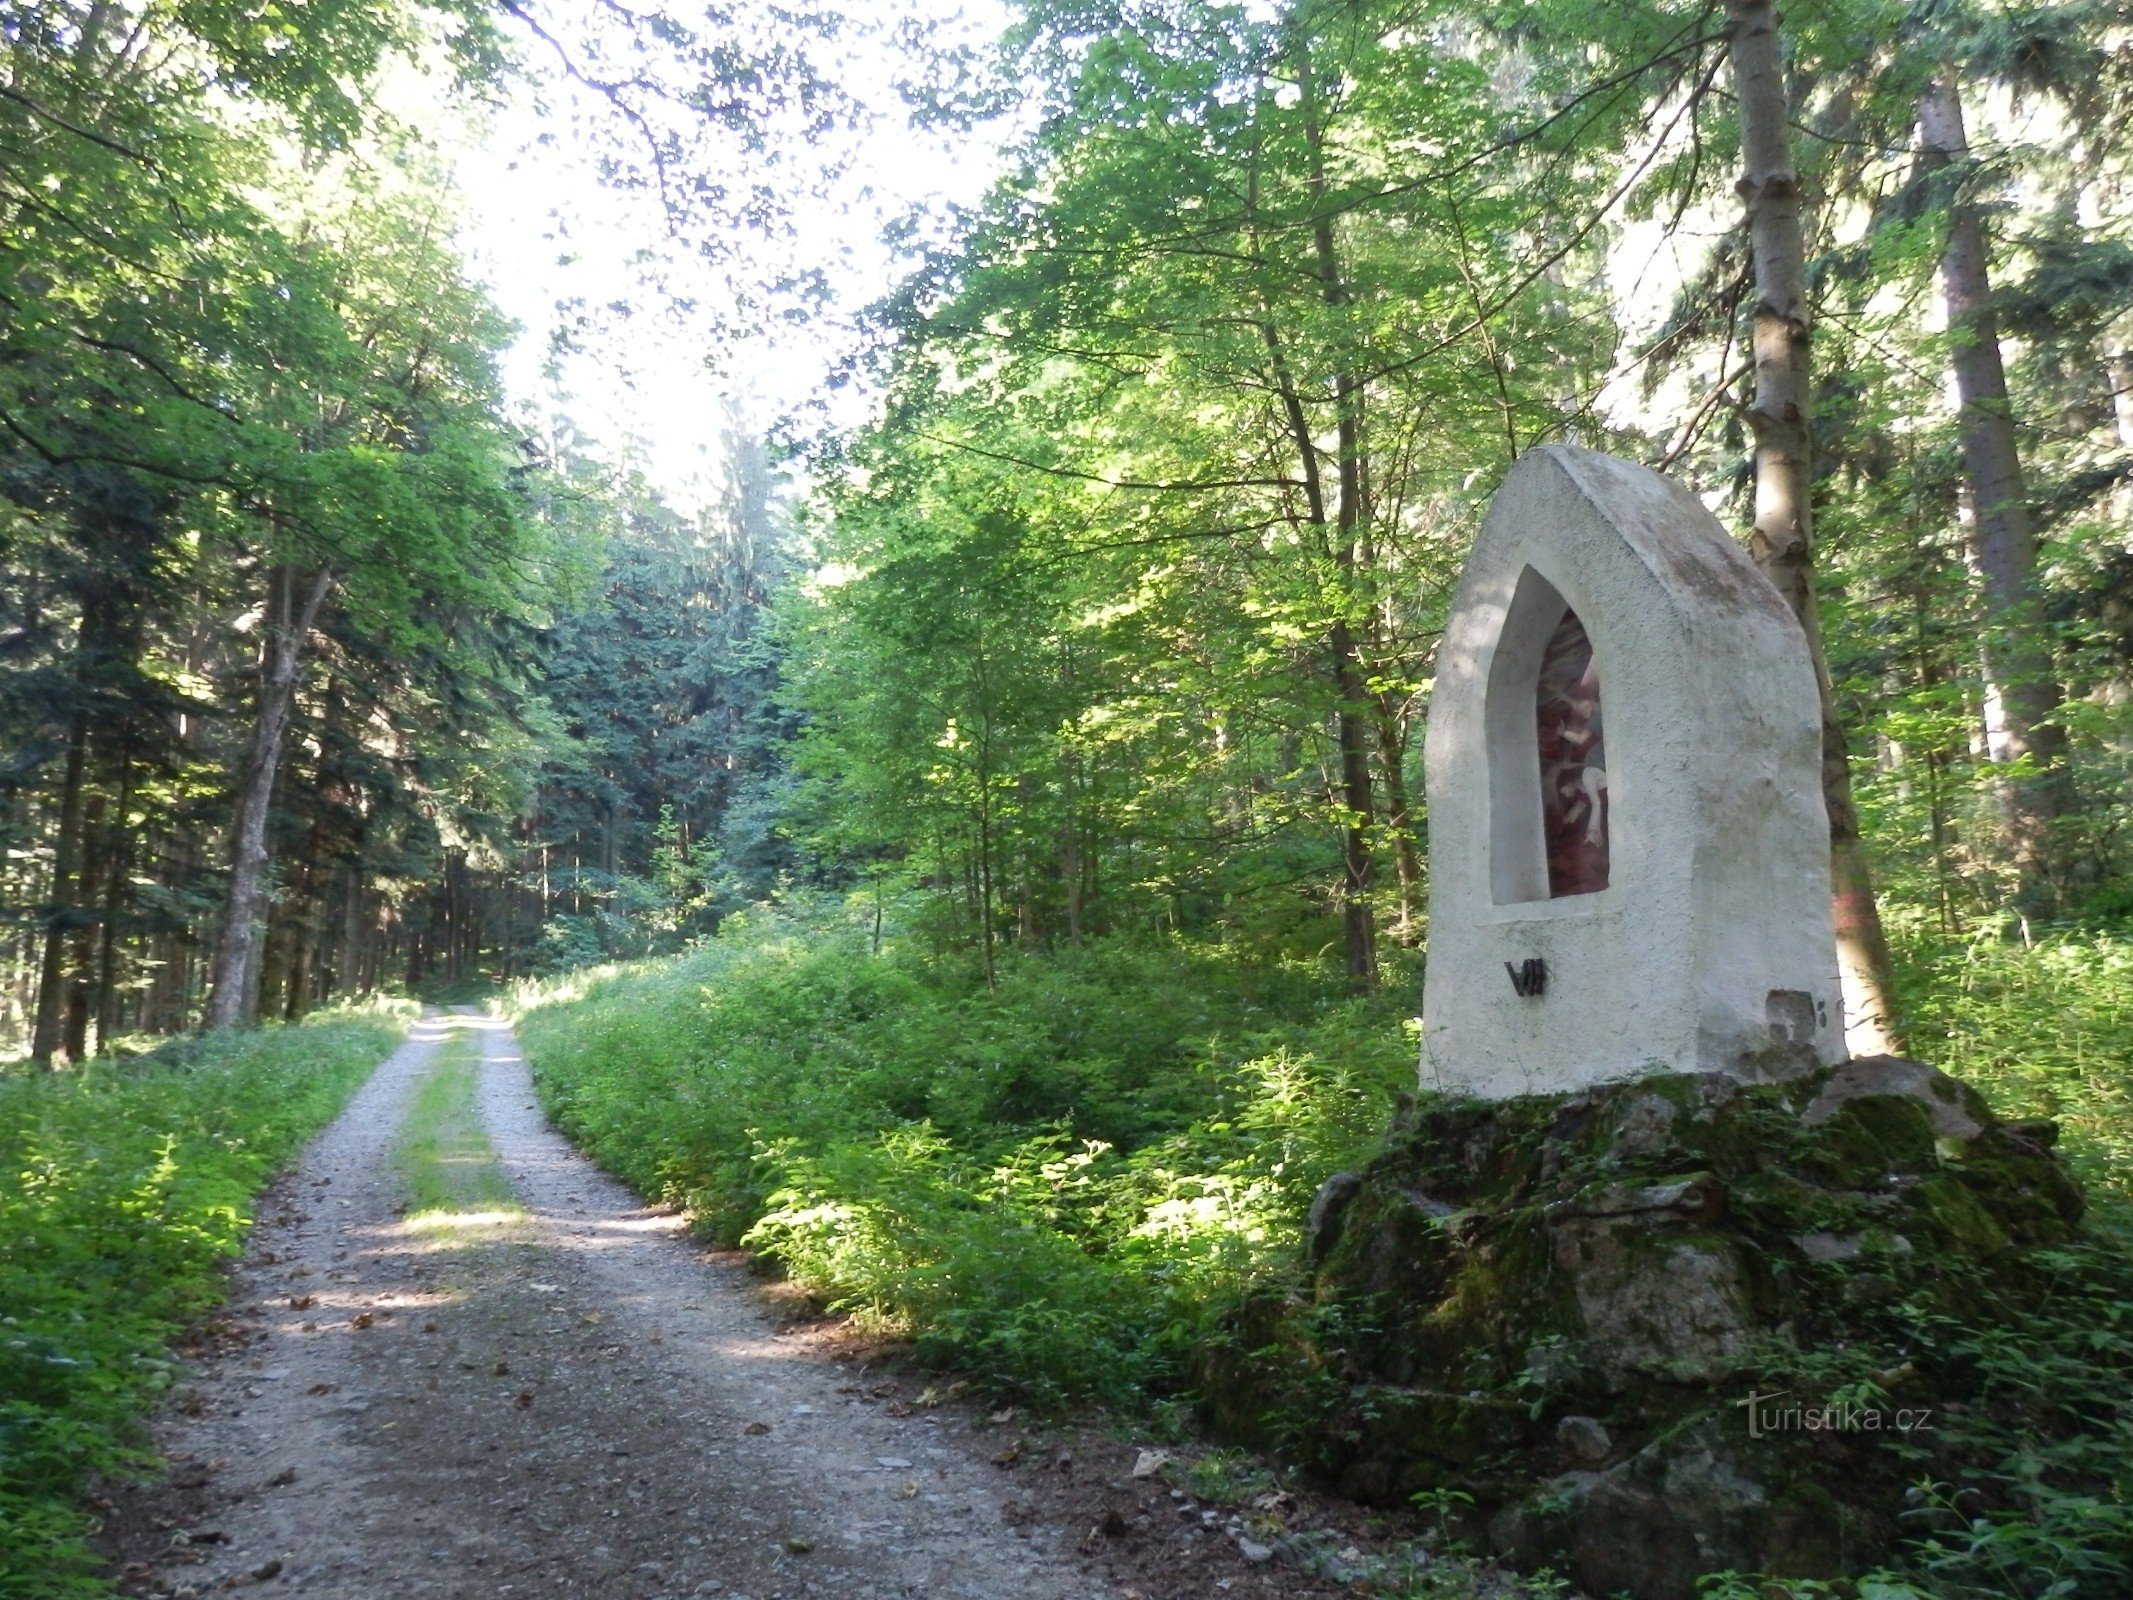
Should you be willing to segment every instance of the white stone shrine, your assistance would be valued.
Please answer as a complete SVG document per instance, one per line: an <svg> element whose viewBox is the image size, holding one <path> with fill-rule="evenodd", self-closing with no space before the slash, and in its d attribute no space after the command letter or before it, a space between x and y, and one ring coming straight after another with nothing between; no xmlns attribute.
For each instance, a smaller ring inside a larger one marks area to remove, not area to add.
<svg viewBox="0 0 2133 1600"><path fill-rule="evenodd" d="M1827 822L1820 786L1820 712L1805 636L1781 597L1699 500L1655 471L1584 449L1554 444L1527 452L1499 488L1455 593L1430 703L1426 750L1431 879L1422 1086L1486 1098L1558 1092L1655 1073L1706 1072L1752 1081L1788 1076L1845 1058L1831 915Z"/></svg>

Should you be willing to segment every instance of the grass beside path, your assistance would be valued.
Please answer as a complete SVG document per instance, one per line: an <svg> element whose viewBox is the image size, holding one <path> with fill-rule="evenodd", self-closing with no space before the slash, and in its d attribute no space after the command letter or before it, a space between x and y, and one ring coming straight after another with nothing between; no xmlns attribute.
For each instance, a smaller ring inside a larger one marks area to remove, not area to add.
<svg viewBox="0 0 2133 1600"><path fill-rule="evenodd" d="M335 1114L396 1042L405 1015L335 1011L302 1025L178 1041L148 1056L53 1075L0 1071L0 1600L62 1600L111 1593L83 1540L91 1525L76 1497L89 1475L147 1465L139 1422L170 1380L169 1340L222 1296L221 1263L241 1249L257 1193Z"/></svg>

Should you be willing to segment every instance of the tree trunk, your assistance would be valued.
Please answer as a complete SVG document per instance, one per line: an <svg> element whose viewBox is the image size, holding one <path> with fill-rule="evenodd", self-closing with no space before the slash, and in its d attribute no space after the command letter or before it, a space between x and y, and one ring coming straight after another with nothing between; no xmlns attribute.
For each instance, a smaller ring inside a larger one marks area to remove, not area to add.
<svg viewBox="0 0 2133 1600"><path fill-rule="evenodd" d="M107 805L103 794L88 792L84 801L80 863L76 876L74 925L69 944L62 1013L61 1052L68 1060L78 1062L88 1059L96 947L100 920L98 911L111 838L106 819Z"/></svg>
<svg viewBox="0 0 2133 1600"><path fill-rule="evenodd" d="M1367 587L1375 575L1358 560L1358 547L1368 515L1362 386L1348 370L1334 373L1337 502L1332 520L1335 538L1333 554L1340 585L1330 640L1339 705L1337 720L1343 809L1343 905L1346 969L1351 987L1361 994L1375 987L1377 974L1372 833L1375 821L1367 681L1350 617L1371 615ZM1348 303L1331 215L1326 209L1328 185L1324 161L1324 137L1315 96L1315 77L1307 46L1297 50L1297 83L1304 104L1310 160L1309 188L1318 213L1313 226L1313 245L1323 301L1336 310ZM1306 436L1302 448L1314 452L1317 446ZM1325 526L1322 498L1318 522Z"/></svg>
<svg viewBox="0 0 2133 1600"><path fill-rule="evenodd" d="M989 775L981 766L978 817L978 851L973 889L978 917L985 984L988 991L996 989L996 972L994 950L994 876L992 822L990 812Z"/></svg>
<svg viewBox="0 0 2133 1600"><path fill-rule="evenodd" d="M285 980L281 989L279 1011L284 1021L295 1022L308 1010L313 977L325 944L326 888L322 885L320 868L325 830L324 816L315 816L306 838L302 866L287 927L288 949Z"/></svg>
<svg viewBox="0 0 2133 1600"><path fill-rule="evenodd" d="M68 751L64 770L46 924L32 1036L31 1059L41 1067L50 1067L61 1049L67 950L74 910L74 894L82 843L84 778L88 738L88 720L85 712L77 712L70 730Z"/></svg>
<svg viewBox="0 0 2133 1600"><path fill-rule="evenodd" d="M1070 944L1077 949L1082 945L1082 864L1079 838L1070 796L1059 839L1059 869L1062 885L1064 917Z"/></svg>
<svg viewBox="0 0 2133 1600"><path fill-rule="evenodd" d="M1405 946L1412 946L1418 937L1417 914L1422 901L1424 872L1416 841L1404 767L1409 739L1389 695L1376 696L1375 723L1379 760L1385 787L1385 830L1392 849L1399 896L1399 915L1393 931L1396 941Z"/></svg>
<svg viewBox="0 0 2133 1600"><path fill-rule="evenodd" d="M110 860L101 910L94 1008L97 1048L101 1054L119 1033L120 997L118 982L118 955L122 931L121 924L130 886L134 843L129 821L133 796L134 768L130 750L122 748L116 799L110 818Z"/></svg>
<svg viewBox="0 0 2133 1600"><path fill-rule="evenodd" d="M2117 438L2120 446L2133 451L2133 351L2120 350L2107 358L2105 368L2112 404Z"/></svg>
<svg viewBox="0 0 2133 1600"><path fill-rule="evenodd" d="M222 1030L249 1024L256 1015L263 913L271 864L267 838L271 806L305 643L332 582L331 567L320 567L299 594L299 574L283 566L273 574L275 620L263 645L257 718L240 788L238 812L232 838L232 871L215 959L206 1026Z"/></svg>
<svg viewBox="0 0 2133 1600"><path fill-rule="evenodd" d="M1983 644L1987 753L1994 764L2024 763L2024 770L1997 785L2006 843L2019 875L2018 904L2026 913L2047 914L2060 902L2061 855L2056 824L2070 809L2063 731L2055 721L2061 697L2034 595L2036 542L1991 300L1988 251L1981 216L1975 203L1959 193L1951 196L1940 271L1950 339L1964 479L1970 506L1968 555L1985 591L1986 626ZM1969 160L1960 90L1952 71L1944 71L1927 87L1918 104L1922 171L1942 171Z"/></svg>
<svg viewBox="0 0 2133 1600"><path fill-rule="evenodd" d="M1370 839L1374 808L1367 716L1361 704L1365 687L1351 629L1345 617L1333 624L1331 644L1341 701L1336 724L1341 762L1341 795L1345 814L1343 834L1343 916L1347 975L1352 988L1363 993L1374 987L1377 975L1374 904L1375 868Z"/></svg>
<svg viewBox="0 0 2133 1600"><path fill-rule="evenodd" d="M365 914L366 901L364 874L359 859L348 866L343 926L334 972L334 994L346 998L364 991L366 924Z"/></svg>
<svg viewBox="0 0 2133 1600"><path fill-rule="evenodd" d="M1754 440L1756 483L1752 554L1801 622L1812 662L1822 714L1822 786L1830 832L1833 923L1844 1004L1846 1045L1856 1055L1895 1053L1903 1047L1895 1022L1891 963L1853 802L1848 751L1833 692L1814 593L1811 476L1810 306L1807 294L1799 182L1793 160L1781 43L1773 0L1727 0L1730 59L1740 110L1744 171L1739 187L1745 205L1758 293L1753 320L1755 395L1749 414Z"/></svg>

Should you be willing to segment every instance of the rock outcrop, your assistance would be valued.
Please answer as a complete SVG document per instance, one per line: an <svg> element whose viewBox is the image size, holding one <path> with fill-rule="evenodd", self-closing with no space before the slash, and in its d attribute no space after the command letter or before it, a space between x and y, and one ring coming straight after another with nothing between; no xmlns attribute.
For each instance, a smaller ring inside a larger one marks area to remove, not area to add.
<svg viewBox="0 0 2133 1600"><path fill-rule="evenodd" d="M1971 1305L2020 1283L2028 1251L2069 1239L2084 1209L2080 1190L2051 1153L2051 1125L2000 1122L1969 1087L1919 1062L1874 1057L1778 1083L1750 1085L1717 1076L1658 1076L1556 1096L1410 1104L1370 1167L1329 1181L1309 1219L1310 1279L1300 1294L1248 1305L1228 1342L1204 1358L1217 1424L1283 1450L1358 1499L1396 1505L1436 1489L1473 1497L1469 1534L1524 1565L1551 1565L1593 1593L1690 1600L1700 1574L1726 1569L1824 1577L1868 1567L1894 1543L1907 1473L1891 1441L1945 1401L1936 1373L1907 1359L1904 1331L1925 1307Z"/></svg>

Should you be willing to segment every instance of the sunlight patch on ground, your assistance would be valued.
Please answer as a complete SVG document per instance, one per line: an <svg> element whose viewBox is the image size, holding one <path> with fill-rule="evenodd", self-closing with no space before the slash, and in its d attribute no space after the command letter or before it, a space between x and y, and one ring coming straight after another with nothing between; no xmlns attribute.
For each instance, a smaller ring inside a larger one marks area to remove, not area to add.
<svg viewBox="0 0 2133 1600"><path fill-rule="evenodd" d="M410 1230L418 1232L447 1231L453 1229L498 1226L526 1221L528 1214L521 1208L498 1208L482 1211L453 1211L433 1210L412 1214L406 1219L405 1226Z"/></svg>

